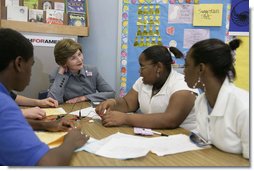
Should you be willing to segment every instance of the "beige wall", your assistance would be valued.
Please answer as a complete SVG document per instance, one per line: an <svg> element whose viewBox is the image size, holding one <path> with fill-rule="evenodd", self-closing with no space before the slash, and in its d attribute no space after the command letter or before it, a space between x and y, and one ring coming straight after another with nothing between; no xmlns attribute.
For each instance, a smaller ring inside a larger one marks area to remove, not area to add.
<svg viewBox="0 0 254 171"><path fill-rule="evenodd" d="M35 62L32 69L32 75L31 77L29 86L27 86L23 92L17 93L23 95L24 95L28 97L36 98L38 97L38 93L39 91L47 89L49 86L49 74L57 67L57 63L56 65L53 54L53 47L35 47L34 50L34 56Z"/></svg>
<svg viewBox="0 0 254 171"><path fill-rule="evenodd" d="M235 81L235 84L239 87L249 91L250 81L249 77L250 75L250 65L249 60L250 56L249 51L249 37L247 36L241 36L243 37L238 36L242 41L242 43L238 49L237 48L236 55L236 69L237 77Z"/></svg>

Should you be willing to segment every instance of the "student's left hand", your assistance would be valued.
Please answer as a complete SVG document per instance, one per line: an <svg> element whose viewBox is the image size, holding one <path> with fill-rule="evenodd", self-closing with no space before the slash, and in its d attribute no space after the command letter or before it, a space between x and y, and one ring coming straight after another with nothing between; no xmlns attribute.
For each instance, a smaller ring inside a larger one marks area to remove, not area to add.
<svg viewBox="0 0 254 171"><path fill-rule="evenodd" d="M65 102L68 103L73 104L79 102L80 102L88 100L85 96L81 96L74 98L67 101Z"/></svg>
<svg viewBox="0 0 254 171"><path fill-rule="evenodd" d="M116 111L112 111L108 110L105 114L101 116L102 120L102 122L103 126L107 126L105 127L112 126L120 126L125 124L126 123L127 115L127 114L122 112Z"/></svg>
<svg viewBox="0 0 254 171"><path fill-rule="evenodd" d="M42 107L58 107L58 101L50 97L48 97L48 98L40 100L37 100L37 106Z"/></svg>

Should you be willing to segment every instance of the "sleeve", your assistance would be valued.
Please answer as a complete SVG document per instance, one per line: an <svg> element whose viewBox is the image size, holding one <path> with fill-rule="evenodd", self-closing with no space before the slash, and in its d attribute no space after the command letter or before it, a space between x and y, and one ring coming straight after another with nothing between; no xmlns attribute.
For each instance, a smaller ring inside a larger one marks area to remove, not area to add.
<svg viewBox="0 0 254 171"><path fill-rule="evenodd" d="M142 79L142 77L138 78L140 79L137 79L135 83L134 83L132 88L137 92L140 92L141 86L143 82Z"/></svg>
<svg viewBox="0 0 254 171"><path fill-rule="evenodd" d="M246 109L246 110L242 112L238 115L236 128L237 132L237 133L239 136L241 140L242 145L242 149L243 157L249 159L249 109Z"/></svg>
<svg viewBox="0 0 254 171"><path fill-rule="evenodd" d="M12 90L10 93L11 98L15 101L17 97L17 93L16 95Z"/></svg>
<svg viewBox="0 0 254 171"><path fill-rule="evenodd" d="M32 129L23 116L19 108L15 102L9 98L5 98L5 100L0 100L0 119L1 117L0 123L1 127L0 128L0 132L1 136L0 141L1 146L0 147L0 165L13 166L32 166L36 165L41 158L49 151L49 147L46 144L42 143L34 133Z"/></svg>
<svg viewBox="0 0 254 171"><path fill-rule="evenodd" d="M99 73L96 68L95 67L93 72L96 78L95 77L96 81L96 91L97 89L96 93L93 93L85 96L91 101L98 101L100 102L110 98L115 98L115 92L111 87L103 78Z"/></svg>
<svg viewBox="0 0 254 171"><path fill-rule="evenodd" d="M182 90L188 90L193 92L197 94L198 96L199 92L198 89L195 89L189 88L187 84L184 79L184 75L178 73L173 76L173 80L169 80L174 82L170 85L172 85L170 88L170 92L171 90L172 94L175 92ZM173 72L171 73L173 73L177 72L175 71Z"/></svg>
<svg viewBox="0 0 254 171"><path fill-rule="evenodd" d="M55 76L51 75L49 77L50 81L50 85L48 93L48 97L50 97L58 101L60 104L64 102L64 95L65 87L68 81L69 77L69 76L65 74L63 75L58 73L57 72Z"/></svg>

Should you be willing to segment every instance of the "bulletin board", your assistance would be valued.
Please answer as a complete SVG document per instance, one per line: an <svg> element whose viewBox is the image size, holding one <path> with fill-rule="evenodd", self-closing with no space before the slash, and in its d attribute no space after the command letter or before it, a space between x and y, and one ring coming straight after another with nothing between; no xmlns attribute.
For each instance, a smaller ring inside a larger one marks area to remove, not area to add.
<svg viewBox="0 0 254 171"><path fill-rule="evenodd" d="M152 45L158 44L166 46L173 46L178 48L185 54L193 44L198 41L209 38L217 38L227 42L231 39L228 32L230 9L231 0L121 0L121 31L120 60L120 88L119 95L124 96L132 87L135 82L139 77L139 64L138 60L139 56L143 50ZM173 57L175 63L173 67L182 68L184 63L184 59L177 59Z"/></svg>

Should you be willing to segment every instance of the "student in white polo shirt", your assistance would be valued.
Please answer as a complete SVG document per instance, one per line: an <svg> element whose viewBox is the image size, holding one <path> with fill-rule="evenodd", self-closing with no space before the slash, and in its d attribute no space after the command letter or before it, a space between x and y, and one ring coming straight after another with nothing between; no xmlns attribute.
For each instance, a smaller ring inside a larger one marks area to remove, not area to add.
<svg viewBox="0 0 254 171"><path fill-rule="evenodd" d="M171 67L172 59L169 49L163 46L155 45L144 50L139 57L140 71L140 78L135 83L130 91L123 98L113 99L109 99L103 102L96 108L96 112L102 117L102 124L105 126L112 126L127 125L136 127L151 128L166 128L171 129L179 127L182 127L186 129L191 130L195 128L196 119L192 110L196 96L195 90L188 87L184 79L184 75L177 72ZM142 113L126 114L129 112L136 112L139 108Z"/></svg>
<svg viewBox="0 0 254 171"><path fill-rule="evenodd" d="M246 91L237 87L233 83L234 78L235 80L236 72L234 66L234 62L235 60L232 51L239 47L240 43L239 39L232 40L229 45L218 39L208 39L196 43L192 46L187 55L185 65L185 79L189 87L199 87L204 91L197 99L195 103L194 110L197 117L197 129L194 131L205 140L207 144L212 144L221 150L232 153L241 154L246 158L249 158L249 93Z"/></svg>

